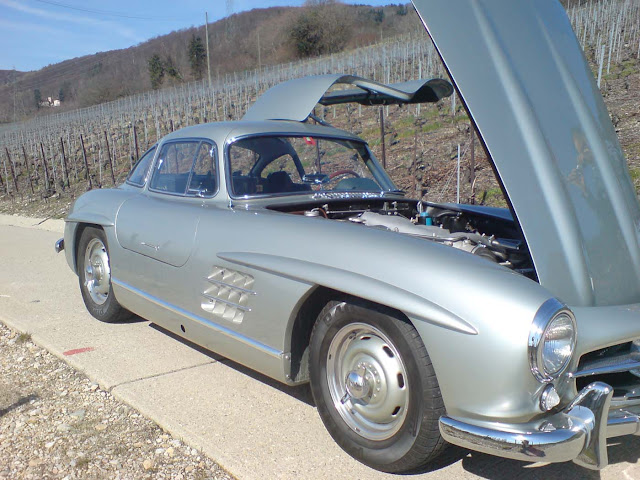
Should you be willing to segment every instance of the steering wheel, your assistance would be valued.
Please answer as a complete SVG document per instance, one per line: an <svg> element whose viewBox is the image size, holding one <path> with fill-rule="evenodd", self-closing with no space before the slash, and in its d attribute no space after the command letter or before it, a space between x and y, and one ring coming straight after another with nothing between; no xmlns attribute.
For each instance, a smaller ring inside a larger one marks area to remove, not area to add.
<svg viewBox="0 0 640 480"><path fill-rule="evenodd" d="M361 178L359 174L352 170L346 169L342 170L339 170L330 174L329 177L330 180L343 175L351 175L357 178Z"/></svg>

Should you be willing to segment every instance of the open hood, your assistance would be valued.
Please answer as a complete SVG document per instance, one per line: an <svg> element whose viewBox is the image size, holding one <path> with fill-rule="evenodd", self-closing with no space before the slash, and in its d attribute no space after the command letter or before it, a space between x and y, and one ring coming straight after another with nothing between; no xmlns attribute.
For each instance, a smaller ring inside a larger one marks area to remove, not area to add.
<svg viewBox="0 0 640 480"><path fill-rule="evenodd" d="M246 121L281 120L305 121L312 112L316 104L330 105L354 102L369 105L405 104L435 102L453 93L453 87L448 81L440 79L418 80L388 85L382 84L356 76L335 74L329 74L295 79L276 85L264 93L248 110L242 120ZM334 84L348 84L357 88L326 93Z"/></svg>
<svg viewBox="0 0 640 480"><path fill-rule="evenodd" d="M600 93L564 10L558 0L457 0L454 8L451 0L412 0L473 120L500 177L530 249L540 283L569 305L597 305L626 304L640 301L640 208L617 137Z"/></svg>

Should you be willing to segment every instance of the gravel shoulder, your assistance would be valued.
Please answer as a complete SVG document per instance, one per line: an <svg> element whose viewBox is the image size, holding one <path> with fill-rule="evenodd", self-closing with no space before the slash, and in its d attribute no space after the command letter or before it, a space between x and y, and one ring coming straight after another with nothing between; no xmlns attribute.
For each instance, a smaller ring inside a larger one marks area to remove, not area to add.
<svg viewBox="0 0 640 480"><path fill-rule="evenodd" d="M130 407L117 400L86 377L33 342L28 334L21 334L0 324L0 440L0 479L98 479L105 478L128 479L204 479L229 480L234 478L206 456L173 437Z"/></svg>

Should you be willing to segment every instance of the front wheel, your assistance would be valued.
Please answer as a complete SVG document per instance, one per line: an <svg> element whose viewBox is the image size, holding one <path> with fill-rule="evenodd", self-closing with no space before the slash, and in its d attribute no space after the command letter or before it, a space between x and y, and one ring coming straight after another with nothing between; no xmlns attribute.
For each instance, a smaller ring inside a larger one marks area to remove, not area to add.
<svg viewBox="0 0 640 480"><path fill-rule="evenodd" d="M77 252L77 265L80 289L84 303L90 314L100 321L111 323L125 320L132 316L130 312L121 307L114 296L111 281L111 269L106 236L103 230L92 227L86 227L81 235Z"/></svg>
<svg viewBox="0 0 640 480"><path fill-rule="evenodd" d="M439 433L438 420L445 412L437 380L426 349L417 332L411 324L380 307L354 301L329 302L319 316L311 335L311 388L320 415L327 429L337 443L350 455L373 468L387 472L398 473L416 470L440 454L446 444Z"/></svg>

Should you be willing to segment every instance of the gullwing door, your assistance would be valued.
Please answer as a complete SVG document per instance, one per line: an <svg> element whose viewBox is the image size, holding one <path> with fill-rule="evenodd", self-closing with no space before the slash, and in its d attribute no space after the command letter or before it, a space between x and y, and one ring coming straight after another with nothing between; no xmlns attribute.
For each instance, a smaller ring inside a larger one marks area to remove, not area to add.
<svg viewBox="0 0 640 480"><path fill-rule="evenodd" d="M448 81L441 79L417 80L387 85L351 75L329 74L295 79L276 85L264 93L248 110L243 119L247 121L282 120L305 121L312 112L316 104L330 105L355 102L365 105L405 104L435 102L452 94L453 88ZM335 84L351 85L353 88L326 93Z"/></svg>

